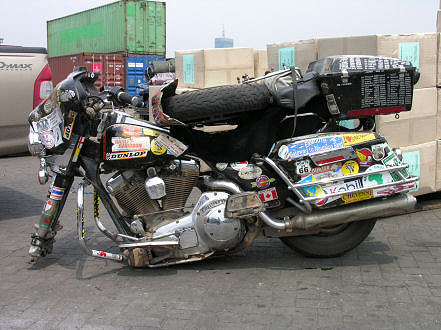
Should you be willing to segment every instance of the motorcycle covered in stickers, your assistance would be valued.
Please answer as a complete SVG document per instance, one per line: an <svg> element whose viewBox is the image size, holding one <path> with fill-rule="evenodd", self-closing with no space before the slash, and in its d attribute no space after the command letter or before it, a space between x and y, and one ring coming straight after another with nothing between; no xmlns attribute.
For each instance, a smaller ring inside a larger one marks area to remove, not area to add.
<svg viewBox="0 0 441 330"><path fill-rule="evenodd" d="M55 235L61 228L60 216L75 178L81 178L77 190L77 236L82 250L90 256L124 262L132 266L154 268L202 260L211 256L233 253L246 248L257 238L278 237L289 247L309 256L328 257L340 255L356 247L368 236L378 219L404 213L414 208L416 199L407 192L418 189L418 177L412 175L403 161L400 149L393 148L375 130L374 116L411 111L413 87L420 76L410 62L391 58L364 56L334 56L312 62L304 75L297 67L269 74L235 86L222 86L179 93L177 80L167 83L152 99L153 123L131 116L124 109L143 106L141 101L118 88L96 90L94 83L98 76L80 67L55 88L52 94L30 114L29 149L40 158L39 181L45 183L53 176L48 197L32 238L29 252L32 262L52 252ZM119 248L115 251L92 250L86 242L85 219L85 200L91 197L93 218L98 229ZM106 227L100 216L100 205L105 208L113 225ZM85 194L85 189L93 189L93 195Z"/></svg>

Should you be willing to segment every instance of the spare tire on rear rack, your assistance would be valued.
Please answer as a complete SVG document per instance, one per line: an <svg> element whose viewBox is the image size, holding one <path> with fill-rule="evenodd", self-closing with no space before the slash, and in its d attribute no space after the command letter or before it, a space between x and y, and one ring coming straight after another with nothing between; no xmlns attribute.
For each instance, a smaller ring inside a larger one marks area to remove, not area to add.
<svg viewBox="0 0 441 330"><path fill-rule="evenodd" d="M207 123L224 120L235 117L240 113L245 112L262 110L268 107L272 102L272 97L267 87L262 84L244 84L240 85L221 86L192 91L162 99L162 107L167 115L184 123Z"/></svg>

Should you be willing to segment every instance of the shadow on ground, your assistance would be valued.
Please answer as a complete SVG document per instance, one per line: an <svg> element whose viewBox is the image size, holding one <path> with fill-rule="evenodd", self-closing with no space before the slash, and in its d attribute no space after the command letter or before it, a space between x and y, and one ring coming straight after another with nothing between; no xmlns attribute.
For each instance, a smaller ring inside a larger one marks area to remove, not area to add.
<svg viewBox="0 0 441 330"><path fill-rule="evenodd" d="M45 201L34 197L17 190L4 186L0 186L0 221L3 220L21 218L37 215L41 212L43 205Z"/></svg>

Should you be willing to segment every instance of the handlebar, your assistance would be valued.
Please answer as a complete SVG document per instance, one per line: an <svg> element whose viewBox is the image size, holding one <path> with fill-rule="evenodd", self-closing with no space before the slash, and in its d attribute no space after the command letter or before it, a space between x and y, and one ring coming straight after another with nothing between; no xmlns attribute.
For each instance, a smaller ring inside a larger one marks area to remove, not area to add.
<svg viewBox="0 0 441 330"><path fill-rule="evenodd" d="M142 107L144 106L144 102L139 98L135 96L133 96L128 93L124 91L122 87L114 87L109 91L111 95L115 97L116 100L122 103L126 104L130 104L134 106L135 107Z"/></svg>

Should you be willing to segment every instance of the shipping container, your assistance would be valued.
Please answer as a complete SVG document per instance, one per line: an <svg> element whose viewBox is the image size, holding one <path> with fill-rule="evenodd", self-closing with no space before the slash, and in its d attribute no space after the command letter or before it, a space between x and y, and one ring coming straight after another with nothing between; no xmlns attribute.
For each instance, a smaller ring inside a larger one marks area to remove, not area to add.
<svg viewBox="0 0 441 330"><path fill-rule="evenodd" d="M234 43L233 39L223 37L221 38L215 38L215 48L230 48L234 47Z"/></svg>
<svg viewBox="0 0 441 330"><path fill-rule="evenodd" d="M138 96L138 94L136 91L136 86L146 82L145 77L145 70L150 66L153 61L164 61L166 58L153 55L128 55L126 63L126 89L131 95Z"/></svg>
<svg viewBox="0 0 441 330"><path fill-rule="evenodd" d="M125 76L126 70L125 66L126 62L126 58L125 54L80 53L78 54L49 58L48 60L52 73L52 79L54 86L66 78L69 73L71 73L76 66L86 66L88 71L93 72L100 73L99 78L94 85L98 88L105 86L113 87L118 86L125 87Z"/></svg>
<svg viewBox="0 0 441 330"><path fill-rule="evenodd" d="M48 54L49 58L82 53L117 53L122 52L131 53L152 54L165 57L166 45L166 21L165 2L145 1L128 0L113 3L53 20L47 22L47 32Z"/></svg>

